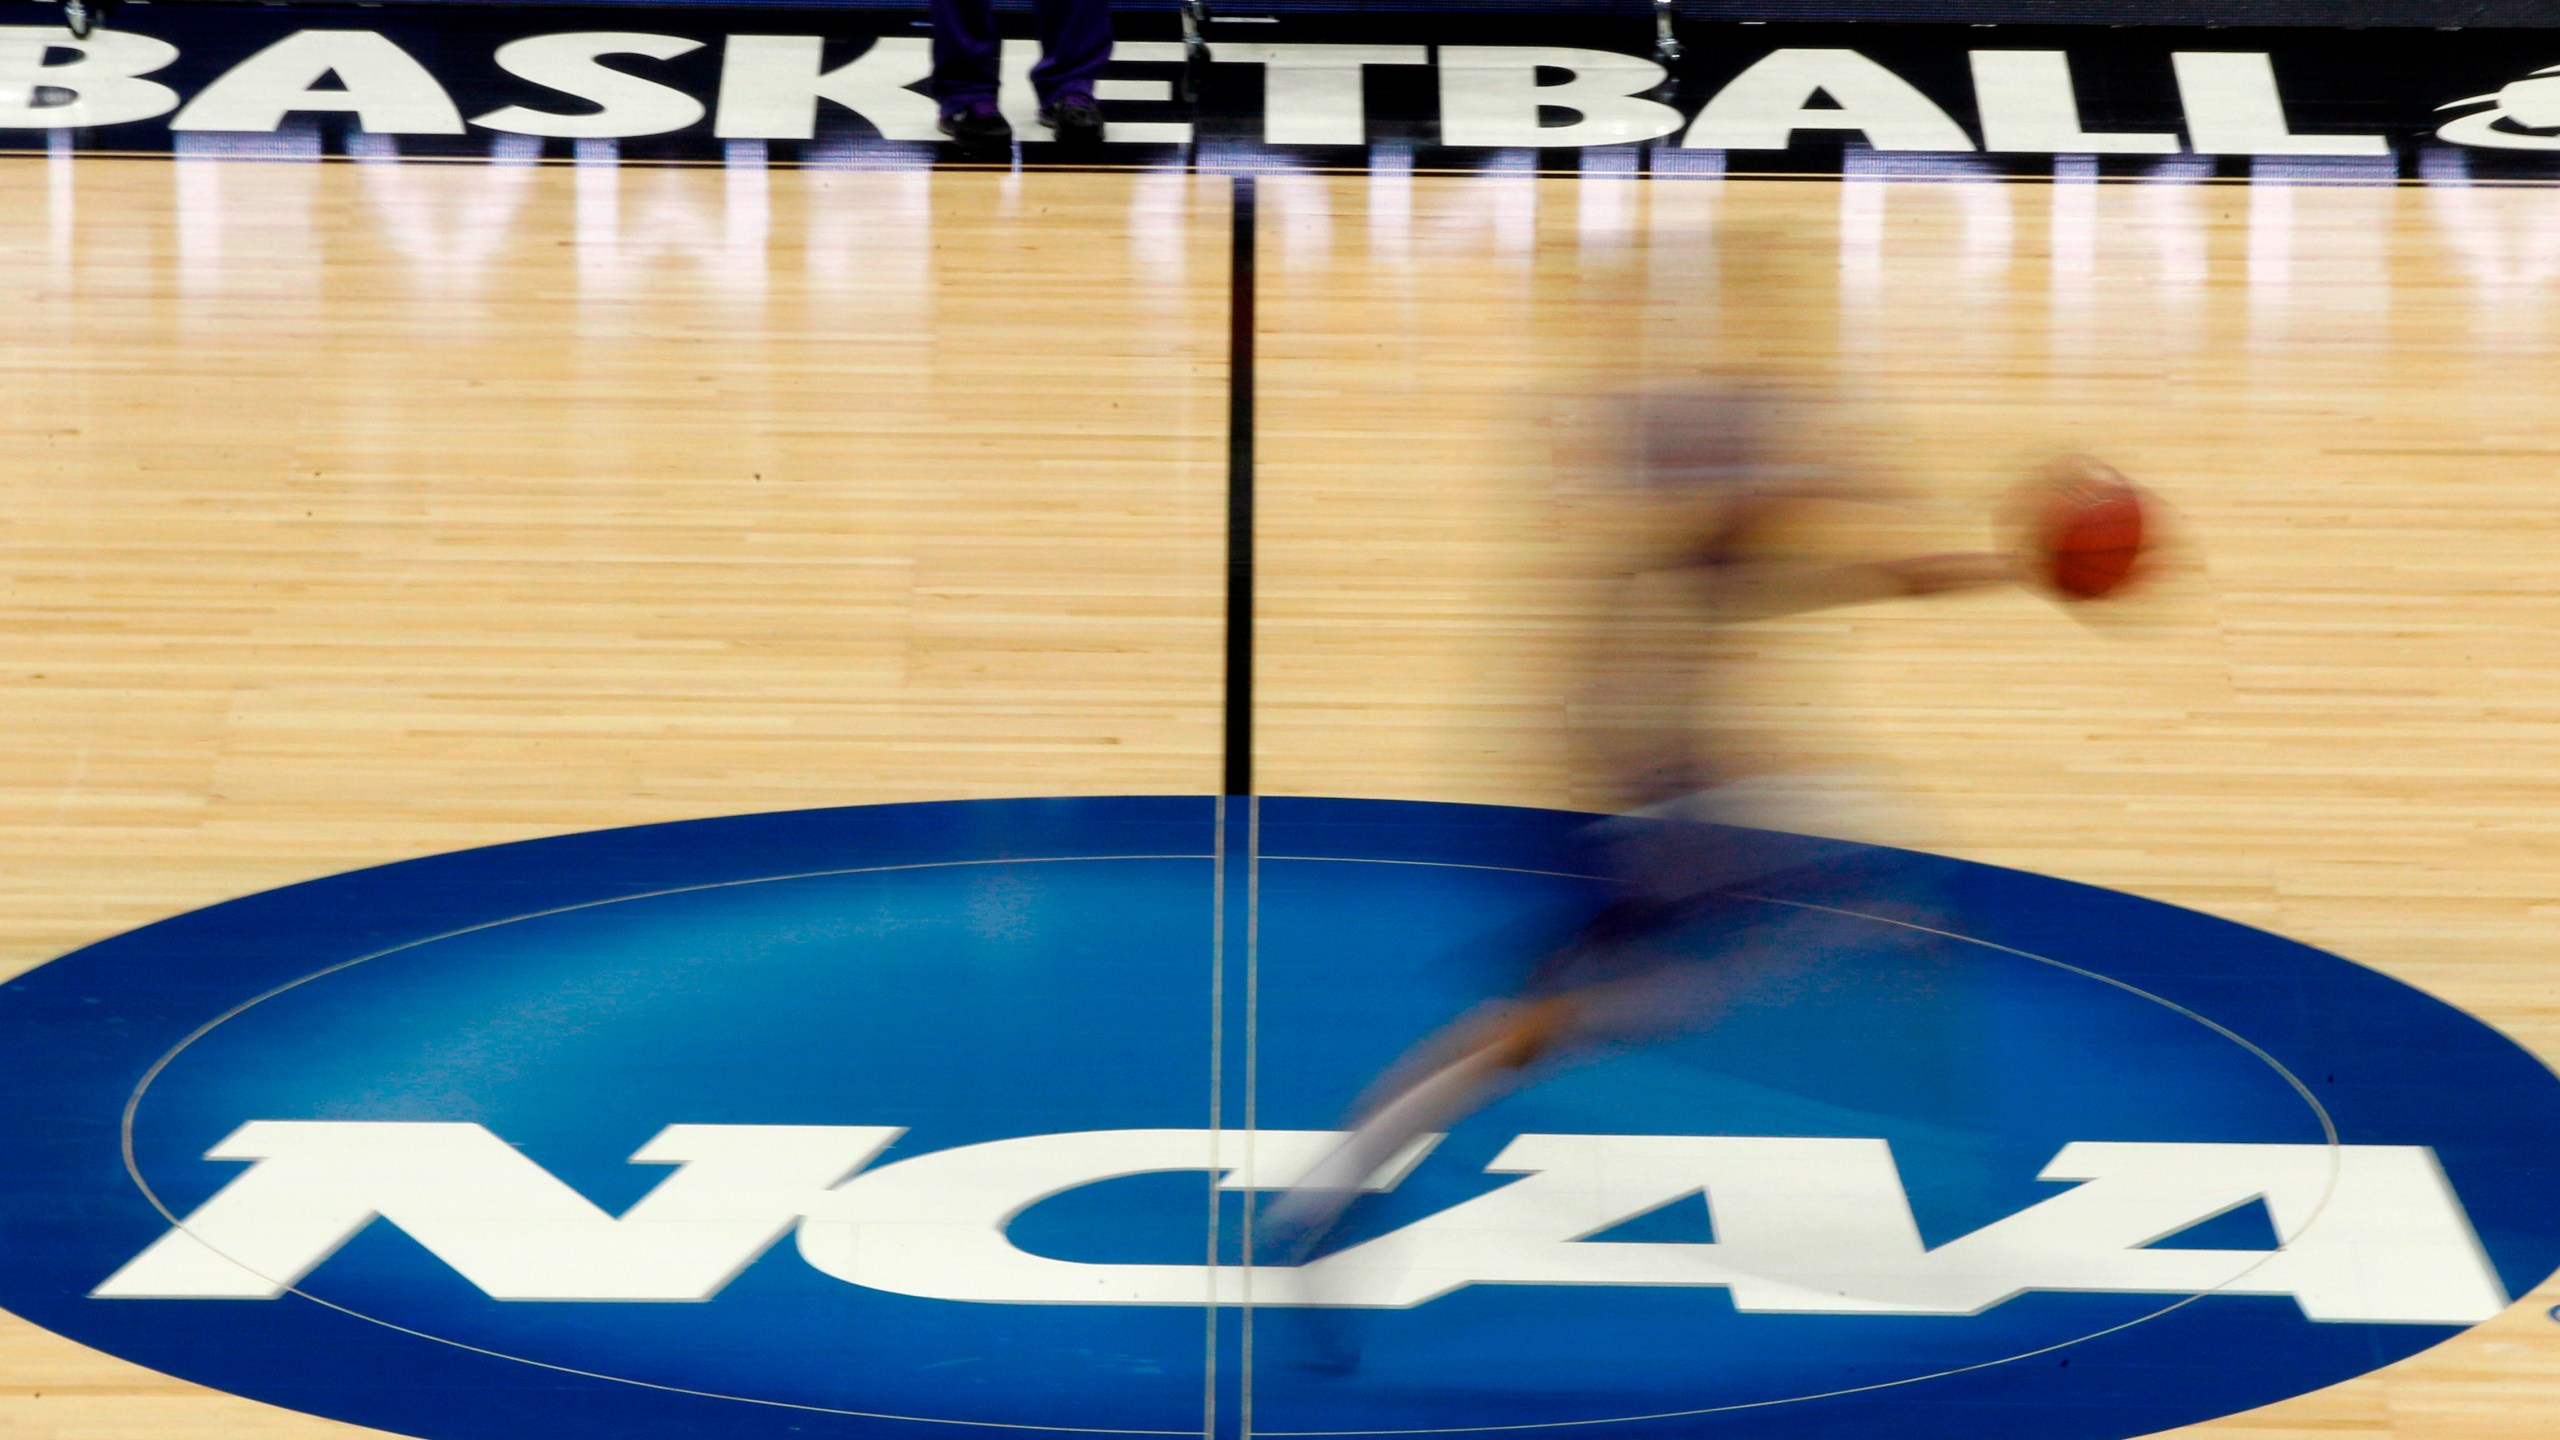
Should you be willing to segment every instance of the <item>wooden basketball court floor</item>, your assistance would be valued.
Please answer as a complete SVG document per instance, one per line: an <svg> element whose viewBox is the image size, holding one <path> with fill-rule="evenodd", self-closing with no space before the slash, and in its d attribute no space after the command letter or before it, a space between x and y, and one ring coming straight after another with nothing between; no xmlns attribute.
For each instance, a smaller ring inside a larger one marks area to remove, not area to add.
<svg viewBox="0 0 2560 1440"><path fill-rule="evenodd" d="M538 835L745 811L950 797L1217 791L1221 776L1232 180L1224 175L118 160L60 154L0 160L0 728L0 975L156 917L358 865ZM1939 507L1955 544L2023 464L2066 447L2107 455L2177 506L2187 559L2146 606L2079 618L2022 592L1832 613L1780 633L1789 660L1833 673L1783 718L1809 751L1885 765L1920 803L1913 843L2152 896L2282 932L2405 978L2560 1060L2560 774L2560 466L2560 189L2479 187L1729 180L1389 173L1263 175L1256 190L1257 783L1263 791L1576 806L1591 796L1563 759L1557 678L1596 552L1574 477L1595 391L1716 370L1786 377L1858 399L1865 452ZM2560 1414L2557 1290L2400 1367L2193 1432L2261 1437L2547 1435ZM357 1431L176 1382L0 1318L0 1437L313 1437Z"/></svg>

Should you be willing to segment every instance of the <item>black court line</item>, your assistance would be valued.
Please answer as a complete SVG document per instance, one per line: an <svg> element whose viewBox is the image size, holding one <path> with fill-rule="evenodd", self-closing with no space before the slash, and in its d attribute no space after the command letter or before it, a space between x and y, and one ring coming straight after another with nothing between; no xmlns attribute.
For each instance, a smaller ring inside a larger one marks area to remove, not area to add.
<svg viewBox="0 0 2560 1440"><path fill-rule="evenodd" d="M1230 348L1224 705L1223 795L1246 796L1253 792L1253 754L1255 562L1254 531L1255 257L1256 179L1246 173L1233 178L1230 292Z"/></svg>
<svg viewBox="0 0 2560 1440"><path fill-rule="evenodd" d="M1222 795L1243 800L1242 904L1243 1010L1241 1024L1243 1129L1249 1134L1258 1122L1255 1112L1258 856L1257 805L1253 798L1255 572L1255 416L1257 188L1252 173L1231 179L1230 344L1223 770ZM1236 1440L1252 1440L1253 1334L1250 1288L1236 1318L1237 1370L1234 1430ZM1253 1208L1248 1195L1240 1216L1244 1254L1251 1256ZM1221 803L1220 854L1236 854L1227 829L1235 809ZM1213 1372L1205 1431L1215 1440L1219 1430L1216 1406L1219 1398ZM1227 915L1230 876L1221 865L1220 914ZM1226 1084L1224 1061L1219 1061L1215 1083L1222 1095ZM1216 1354L1217 1306L1212 1304L1212 1365ZM1220 1002L1221 1039L1225 1022L1224 1001ZM1225 993L1223 960L1219 988Z"/></svg>

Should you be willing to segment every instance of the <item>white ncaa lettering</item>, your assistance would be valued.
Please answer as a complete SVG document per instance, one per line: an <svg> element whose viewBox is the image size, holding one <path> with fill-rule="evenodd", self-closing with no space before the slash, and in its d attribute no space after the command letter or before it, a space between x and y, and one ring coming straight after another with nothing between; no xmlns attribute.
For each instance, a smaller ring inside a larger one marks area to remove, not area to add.
<svg viewBox="0 0 2560 1440"><path fill-rule="evenodd" d="M901 1133L897 1127L671 1125L630 1157L637 1163L681 1166L617 1219L477 1124L256 1121L242 1126L208 1152L208 1159L258 1161L91 1293L100 1298L272 1299L288 1290L375 1218L385 1218L495 1299L687 1301L708 1299L816 1205L829 1187L866 1163Z"/></svg>
<svg viewBox="0 0 2560 1440"><path fill-rule="evenodd" d="M179 56L177 48L164 41L123 31L97 30L85 39L75 39L60 27L0 26L0 128L27 129L72 128L123 123L154 118L178 107L178 94L167 86L139 78L167 66ZM38 103L40 90L64 91L70 98L56 103ZM73 59L47 64L49 53L69 51Z"/></svg>
<svg viewBox="0 0 2560 1440"><path fill-rule="evenodd" d="M2431 1150L2407 1146L2080 1142L2065 1146L2039 1177L2076 1186L1932 1250L1924 1247L1886 1140L1862 1138L1519 1135L1487 1168L1522 1179L1310 1264L1254 1293L1257 1302L1403 1309L1471 1284L1722 1286L1744 1312L1968 1316L2029 1290L2290 1296L2316 1322L2468 1324L2496 1315L2508 1298ZM848 1283L922 1297L992 1303L1204 1304L1241 1302L1251 1281L1242 1266L1082 1263L1024 1252L1005 1231L1031 1205L1084 1186L1144 1172L1212 1171L1224 1190L1277 1189L1333 1152L1333 1132L1094 1131L993 1140L860 1170L900 1132L888 1127L670 1126L633 1158L685 1165L617 1220L476 1125L253 1121L215 1148L211 1158L260 1161L92 1292L103 1298L273 1298L376 1217L387 1218L492 1296L504 1299L702 1299L714 1293L796 1221L802 1258ZM2274 1250L2151 1248L2196 1224L2262 1200L2281 1238ZM1594 1241L1610 1227L1696 1194L1706 1197L1716 1238L1694 1243ZM1418 1146L1367 1183L1392 1189L1427 1146Z"/></svg>
<svg viewBox="0 0 2560 1440"><path fill-rule="evenodd" d="M1424 65L1431 61L1427 47L1416 45L1354 45L1220 42L1213 49L1214 62L1260 64L1264 74L1263 140L1268 145L1360 145L1367 141L1364 84L1365 68L1374 65Z"/></svg>
<svg viewBox="0 0 2560 1440"><path fill-rule="evenodd" d="M378 32L302 30L246 58L201 90L171 121L172 130L273 132L288 114L301 111L353 112L366 131L378 134L461 134L466 130L454 102L430 72L396 43ZM327 91L312 88L323 78L334 73L345 88Z"/></svg>
<svg viewBox="0 0 2560 1440"><path fill-rule="evenodd" d="M1667 72L1653 61L1616 52L1564 47L1494 46L1441 46L1438 51L1441 139L1451 146L1588 146L1646 141L1678 130L1682 117L1675 108L1640 95L1663 82ZM1571 109L1579 118L1559 126L1540 123L1542 108ZM1540 69L1565 71L1569 78L1554 84L1539 83Z"/></svg>
<svg viewBox="0 0 2560 1440"><path fill-rule="evenodd" d="M1902 1309L1855 1293L1869 1275L1907 1273L1926 1257L1886 1141L1878 1139L1525 1134L1499 1153L1487 1170L1527 1177L1309 1265L1309 1291L1333 1303L1406 1308L1474 1283L1725 1286L1738 1310L1835 1313ZM1700 1192L1706 1193L1717 1239L1708 1243L1590 1242L1584 1238Z"/></svg>
<svg viewBox="0 0 2560 1440"><path fill-rule="evenodd" d="M2496 1315L2507 1299L2431 1152L2423 1147L2085 1143L2067 1145L2038 1178L2083 1184L1925 1253L1884 1140L1522 1135L1488 1168L1531 1177L1309 1266L1333 1273L1311 1287L1336 1303L1409 1306L1469 1283L1721 1285L1730 1288L1737 1311L1972 1315L2029 1290L2291 1295L2313 1321L2468 1324ZM2277 1251L2145 1248L2192 1226L2263 1197L2283 1239ZM1703 1190L1717 1234L1714 1243L1587 1242L1584 1237Z"/></svg>
<svg viewBox="0 0 2560 1440"><path fill-rule="evenodd" d="M866 1287L931 1298L1016 1303L1239 1304L1247 1294L1244 1267L1171 1264L1098 1264L1057 1260L1019 1250L1004 1232L1014 1217L1043 1200L1092 1184L1144 1173L1218 1171L1221 1189L1278 1188L1331 1154L1343 1137L1331 1131L1218 1131L1140 1129L1027 1136L960 1147L887 1165L838 1190L799 1230L801 1256L820 1271ZM1370 1190L1391 1189L1428 1145L1416 1148L1365 1183Z"/></svg>
<svg viewBox="0 0 2560 1440"><path fill-rule="evenodd" d="M1983 146L1988 151L2083 154L2176 153L2181 147L2176 134L2153 132L2090 132L2083 129L2067 52L2048 50L1974 50L1969 57L1983 133Z"/></svg>
<svg viewBox="0 0 2560 1440"><path fill-rule="evenodd" d="M508 73L601 107L593 114L567 115L512 105L472 119L472 124L502 132L556 138L627 138L679 131L703 118L704 104L685 92L598 63L605 55L638 55L664 61L701 49L702 42L675 36L625 32L586 32L536 36L504 44L495 53L496 63Z"/></svg>
<svg viewBox="0 0 2560 1440"><path fill-rule="evenodd" d="M1777 150L1789 147L1794 131L1809 129L1857 131L1878 151L1973 151L1976 147L1961 126L1908 81L1857 51L1842 49L1783 48L1775 50L1736 76L1704 106L1684 137L1683 147L1743 150ZM1815 94L1829 95L1839 109L1809 108Z"/></svg>
<svg viewBox="0 0 2560 1440"><path fill-rule="evenodd" d="M2196 1292L2293 1296L2309 1319L2336 1322L2470 1324L2498 1314L2508 1299L2432 1151L2424 1147L2076 1142L2064 1148L2038 1178L2084 1182L2072 1189L1950 1243L1932 1255L1942 1266L1931 1303L1970 1314L2026 1290ZM2282 1244L2273 1252L2145 1248L2199 1222L2262 1198Z"/></svg>
<svg viewBox="0 0 2560 1440"><path fill-rule="evenodd" d="M2194 150L2204 154L2269 155L2381 156L2390 154L2390 142L2381 135L2301 135L2291 132L2269 55L2262 52L2175 52L2171 59Z"/></svg>
<svg viewBox="0 0 2560 1440"><path fill-rule="evenodd" d="M823 69L823 36L732 35L727 38L714 127L717 137L744 139L808 139L814 136L818 101L829 100L857 113L890 140L939 140L935 101L911 88L928 77L932 67L929 39L917 36L883 36L856 58L831 70Z"/></svg>

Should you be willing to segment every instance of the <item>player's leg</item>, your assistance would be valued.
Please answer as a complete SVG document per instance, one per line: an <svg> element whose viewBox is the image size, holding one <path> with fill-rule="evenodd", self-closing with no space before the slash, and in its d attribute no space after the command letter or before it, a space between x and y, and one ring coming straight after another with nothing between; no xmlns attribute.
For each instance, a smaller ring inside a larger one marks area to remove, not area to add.
<svg viewBox="0 0 2560 1440"><path fill-rule="evenodd" d="M1517 1087L1526 1072L1551 1052L1556 1037L1579 1027L1572 1013L1577 998L1563 994L1503 1003L1463 1018L1423 1041L1387 1072L1355 1109L1353 1123L1343 1142L1298 1181L1263 1217L1264 1252L1279 1264L1302 1264L1330 1236L1365 1185L1424 1137L1439 1133Z"/></svg>
<svg viewBox="0 0 2560 1440"><path fill-rule="evenodd" d="M997 105L1001 41L991 0L931 0L930 12L933 64L931 87L939 110L941 131L964 143L993 144L1010 138L1011 132Z"/></svg>
<svg viewBox="0 0 2560 1440"><path fill-rule="evenodd" d="M1370 1086L1354 1109L1343 1144L1299 1180L1263 1217L1263 1253L1278 1264L1303 1264L1331 1236L1368 1181L1427 1135L1439 1133L1513 1089L1541 1062L1606 1037L1583 1012L1593 996L1611 994L1610 983L1680 958L1657 943L1669 932L1699 929L1700 874L1718 880L1770 869L1747 839L1739 855L1732 834L1676 820L1625 818L1589 828L1560 863L1578 869L1597 866L1622 880L1619 896L1588 914L1573 939L1542 956L1516 993L1459 1018L1417 1044ZM1692 934L1689 944L1713 945Z"/></svg>
<svg viewBox="0 0 2560 1440"><path fill-rule="evenodd" d="M1109 0L1034 0L1035 19L1044 54L1030 76L1041 103L1041 118L1055 129L1061 140L1100 136L1104 118L1095 103L1095 84L1111 52L1113 37Z"/></svg>
<svg viewBox="0 0 2560 1440"><path fill-rule="evenodd" d="M1343 1142L1261 1216L1255 1248L1263 1263L1281 1267L1263 1293L1269 1302L1284 1305L1275 1338L1299 1368L1337 1375L1357 1369L1361 1360L1361 1321L1330 1305L1321 1268L1308 1265L1373 1179L1392 1168L1416 1143L1445 1130L1519 1086L1532 1066L1552 1052L1555 1037L1574 1027L1570 994L1498 1005L1454 1023L1419 1045L1375 1087Z"/></svg>

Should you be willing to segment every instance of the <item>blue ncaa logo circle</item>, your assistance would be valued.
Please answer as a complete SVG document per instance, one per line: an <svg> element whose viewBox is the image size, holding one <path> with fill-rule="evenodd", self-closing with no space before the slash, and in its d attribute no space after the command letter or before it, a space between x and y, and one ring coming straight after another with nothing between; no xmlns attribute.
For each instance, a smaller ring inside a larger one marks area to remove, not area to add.
<svg viewBox="0 0 2560 1440"><path fill-rule="evenodd" d="M1539 869L1581 815L1394 801L1156 799L963 802L746 816L562 837L364 870L219 905L100 943L7 982L0 1009L10 1180L0 1188L0 1306L110 1353L227 1391L359 1424L428 1437L892 1435L987 1429L1300 1436L1532 1429L1749 1436L2132 1436L2263 1404L2378 1368L2488 1318L2560 1266L2548 1157L2560 1153L2560 1079L2486 1025L2373 971L2271 935L2143 899L2011 871L1925 857L1962 921L1831 965L1816 957L1697 1037L1568 1066L1463 1122L1358 1210L1330 1282L1246 1260L1253 1208L1319 1153L1360 1088L1416 1039L1486 993L1549 914L1593 882ZM1352 1332L1362 1361L1347 1375L1298 1364L1307 1335Z"/></svg>

